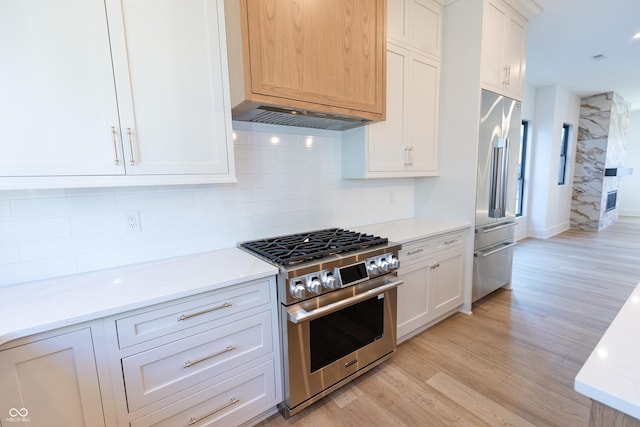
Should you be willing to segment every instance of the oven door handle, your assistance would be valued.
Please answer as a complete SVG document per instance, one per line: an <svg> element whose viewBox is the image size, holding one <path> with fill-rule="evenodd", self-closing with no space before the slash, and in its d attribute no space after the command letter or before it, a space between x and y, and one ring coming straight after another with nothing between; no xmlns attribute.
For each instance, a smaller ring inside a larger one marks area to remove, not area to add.
<svg viewBox="0 0 640 427"><path fill-rule="evenodd" d="M378 287L353 296L310 311L307 311L301 308L293 312L288 312L288 318L290 322L296 324L312 320L339 310L385 292L398 286L404 283L401 280L386 283L383 285Z"/></svg>

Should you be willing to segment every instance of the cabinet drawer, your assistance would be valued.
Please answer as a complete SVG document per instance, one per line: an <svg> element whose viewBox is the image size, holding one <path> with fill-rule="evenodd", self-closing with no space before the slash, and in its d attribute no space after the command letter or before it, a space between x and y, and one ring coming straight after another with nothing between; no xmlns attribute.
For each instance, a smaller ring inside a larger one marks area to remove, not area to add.
<svg viewBox="0 0 640 427"><path fill-rule="evenodd" d="M271 311L267 311L149 350L122 359L122 363L129 413L138 410L144 406L258 358L273 351L273 342L271 324Z"/></svg>
<svg viewBox="0 0 640 427"><path fill-rule="evenodd" d="M425 257L429 256L435 252L461 246L464 244L464 238L466 231L462 230L457 232L449 233L425 239L418 240L410 243L404 244L402 249L399 253L400 266L411 264L419 261Z"/></svg>
<svg viewBox="0 0 640 427"><path fill-rule="evenodd" d="M124 348L211 321L255 307L269 303L270 299L269 287L273 283L267 279L234 288L230 288L205 294L200 298L186 302L172 305L159 309L116 320L119 348Z"/></svg>
<svg viewBox="0 0 640 427"><path fill-rule="evenodd" d="M228 426L239 425L249 420L259 413L276 404L275 370L274 362L270 360L229 379L214 385L166 407L135 420L130 423L131 427L163 426L168 427L195 425L199 427L212 426Z"/></svg>

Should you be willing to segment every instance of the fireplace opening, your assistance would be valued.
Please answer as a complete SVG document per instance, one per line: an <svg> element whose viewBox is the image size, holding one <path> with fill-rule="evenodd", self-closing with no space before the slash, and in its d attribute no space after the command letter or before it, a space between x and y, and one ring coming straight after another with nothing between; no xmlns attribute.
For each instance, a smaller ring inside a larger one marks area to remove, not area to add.
<svg viewBox="0 0 640 427"><path fill-rule="evenodd" d="M607 193L607 198L606 209L605 213L615 209L616 208L617 196L617 191L612 191Z"/></svg>

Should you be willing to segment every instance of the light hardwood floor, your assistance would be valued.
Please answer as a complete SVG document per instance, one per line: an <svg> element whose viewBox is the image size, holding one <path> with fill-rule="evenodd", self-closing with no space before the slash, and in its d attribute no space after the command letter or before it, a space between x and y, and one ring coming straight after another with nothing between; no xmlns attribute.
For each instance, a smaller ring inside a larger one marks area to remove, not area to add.
<svg viewBox="0 0 640 427"><path fill-rule="evenodd" d="M401 345L391 359L288 420L276 414L258 425L265 427L298 426L535 426L583 427L588 425L590 401L573 390L573 379L622 305L640 279L640 218L621 218L618 223L598 233L570 230L547 240L525 239L516 246L512 291L500 290L474 304L472 316L458 313Z"/></svg>

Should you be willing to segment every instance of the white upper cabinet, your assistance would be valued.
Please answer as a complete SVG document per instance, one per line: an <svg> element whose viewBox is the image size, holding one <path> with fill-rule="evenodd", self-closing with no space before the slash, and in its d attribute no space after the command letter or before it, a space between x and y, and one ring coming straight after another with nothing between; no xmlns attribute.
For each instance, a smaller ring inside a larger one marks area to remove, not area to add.
<svg viewBox="0 0 640 427"><path fill-rule="evenodd" d="M25 188L179 184L235 181L231 134L223 1L114 0L66 0L21 2L0 0L0 54L9 66L0 67L0 93L9 94L0 98L0 126L4 130L0 140L0 188Z"/></svg>
<svg viewBox="0 0 640 427"><path fill-rule="evenodd" d="M377 178L433 176L438 174L440 67L439 59L441 39L442 5L430 0L388 1L387 86L387 116L385 121L346 131L342 133L342 178Z"/></svg>
<svg viewBox="0 0 640 427"><path fill-rule="evenodd" d="M435 0L388 0L388 6L387 23L388 41L418 50L424 54L440 57L443 14L443 8L441 3Z"/></svg>
<svg viewBox="0 0 640 427"><path fill-rule="evenodd" d="M526 35L526 21L502 2L498 0L486 0L485 5L482 40L481 78L483 87L498 93L521 100L524 86Z"/></svg>

